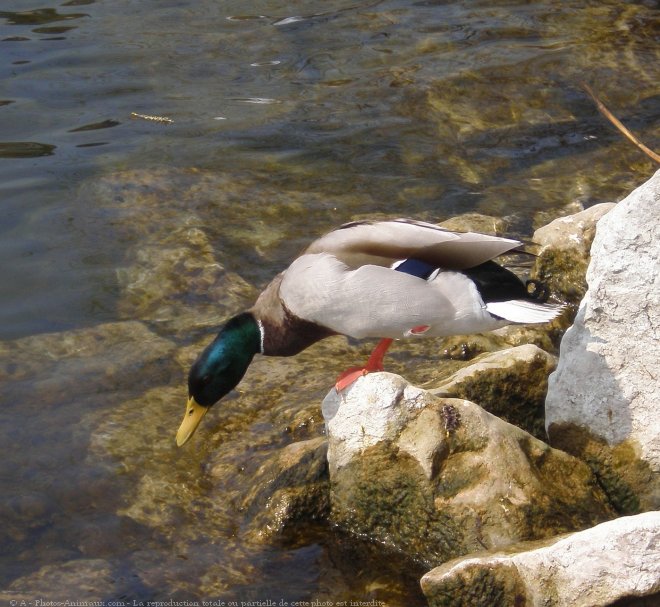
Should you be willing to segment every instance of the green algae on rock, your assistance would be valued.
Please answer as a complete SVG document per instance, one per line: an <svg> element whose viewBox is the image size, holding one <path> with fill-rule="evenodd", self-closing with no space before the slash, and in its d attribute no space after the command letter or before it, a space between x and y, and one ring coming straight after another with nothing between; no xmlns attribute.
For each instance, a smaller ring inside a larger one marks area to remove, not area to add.
<svg viewBox="0 0 660 607"><path fill-rule="evenodd" d="M253 481L242 503L242 509L248 519L249 536L261 540L270 540L281 535L293 526L313 521L325 521L329 508L329 482L327 468L327 442L323 437L292 443L281 449L277 455L267 460L252 477Z"/></svg>
<svg viewBox="0 0 660 607"><path fill-rule="evenodd" d="M355 534L366 535L424 562L436 564L459 555L487 548L503 547L519 541L542 538L585 527L614 515L588 466L567 454L553 449L527 433L491 415L473 403L458 399L440 399L427 392L411 386L400 377L382 373L362 377L344 394L328 393L323 408L328 430L332 520Z"/></svg>
<svg viewBox="0 0 660 607"><path fill-rule="evenodd" d="M565 450L589 465L612 506L620 515L629 515L652 509L656 506L660 497L654 482L655 474L647 462L641 459L639 446L632 440L623 441L615 445L609 445L605 439L590 432L586 428L573 424L551 424L548 431L551 444L557 448Z"/></svg>
<svg viewBox="0 0 660 607"><path fill-rule="evenodd" d="M578 304L587 289L585 277L589 260L590 249L595 235L597 222L614 207L614 203L602 203L575 214L556 219L549 224L536 230L533 238L542 248L535 265L532 277L546 285L551 292L565 301Z"/></svg>
<svg viewBox="0 0 660 607"><path fill-rule="evenodd" d="M556 358L532 344L528 344L505 350L502 350L473 359L470 365L460 370L439 384L434 385L430 392L437 395L461 398L477 403L487 411L525 430L540 439L545 438L544 411L548 375L556 368Z"/></svg>

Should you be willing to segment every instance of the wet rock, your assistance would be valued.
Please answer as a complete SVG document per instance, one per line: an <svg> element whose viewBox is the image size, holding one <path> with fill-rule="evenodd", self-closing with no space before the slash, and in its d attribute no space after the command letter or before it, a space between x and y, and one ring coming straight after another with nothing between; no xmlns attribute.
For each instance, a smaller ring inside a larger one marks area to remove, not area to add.
<svg viewBox="0 0 660 607"><path fill-rule="evenodd" d="M598 221L615 206L614 203L602 203L575 214L559 218L535 231L533 240L542 246L531 277L547 286L553 294L558 295L562 300L578 303L586 291L585 275L589 261L589 253Z"/></svg>
<svg viewBox="0 0 660 607"><path fill-rule="evenodd" d="M326 518L329 508L329 481L327 467L327 442L323 437L293 443L281 449L277 455L268 459L251 478L249 492L244 498L242 506L249 521L250 535L254 538L264 539L279 535L293 525L306 521L318 521Z"/></svg>
<svg viewBox="0 0 660 607"><path fill-rule="evenodd" d="M539 228L534 233L533 241L544 247L551 247L560 249L575 250L588 255L595 235L596 225L600 218L617 206L615 203L601 203L573 214L562 216Z"/></svg>
<svg viewBox="0 0 660 607"><path fill-rule="evenodd" d="M240 502L251 483L249 474L241 472L241 467L259 455L264 448L254 436L244 437L245 428L234 419L245 414L239 407L229 407L227 433L236 437L223 443L213 438L213 411L206 418L206 426L183 448L176 448L174 435L182 416L186 399L185 382L175 386L157 386L137 397L127 398L106 413L90 434L87 465L103 465L114 478L115 491L110 507L119 521L117 534L128 557L127 569L134 574L134 581L150 591L166 588L168 594L184 598L218 596L232 584L245 585L256 576L250 547L238 532L241 523ZM219 478L209 474L218 453L234 464L229 473ZM99 550L95 540L84 539L79 549ZM261 441L267 445L272 435ZM169 549L164 557L163 544Z"/></svg>
<svg viewBox="0 0 660 607"><path fill-rule="evenodd" d="M117 322L71 331L38 335L0 343L0 401L0 441L3 445L3 505L0 509L0 542L8 551L19 555L12 569L23 572L27 562L32 571L47 563L68 561L83 554L96 557L126 549L136 534L116 534L112 516L104 516L120 499L125 486L114 468L109 474L96 460L88 459L90 435L102 420L122 402L152 383L167 381L173 369L173 343L158 336L140 322ZM26 461L29 466L35 473L26 473Z"/></svg>
<svg viewBox="0 0 660 607"><path fill-rule="evenodd" d="M557 371L550 377L546 409L546 423L552 444L585 457L613 492L613 500L623 512L631 512L630 494L638 495L640 509L658 508L660 504L660 427L657 414L657 402L660 391L660 377L657 371L660 358L660 280L657 270L660 260L660 171L622 201L599 222L592 248L592 257L587 276L589 289L581 304L576 320L563 339Z"/></svg>
<svg viewBox="0 0 660 607"><path fill-rule="evenodd" d="M26 600L31 605L36 598L59 601L74 601L91 600L102 601L110 597L117 597L121 595L123 590L122 586L109 563L100 559L79 559L60 564L48 565L31 574L15 580L10 584L5 592L0 591L0 598L9 601L19 601Z"/></svg>
<svg viewBox="0 0 660 607"><path fill-rule="evenodd" d="M553 324L548 325L509 325L484 334L459 335L442 338L439 349L439 357L446 360L463 361L471 361L480 355L529 344L534 345L551 354L558 354L560 338L563 332ZM449 374L444 379L448 378Z"/></svg>
<svg viewBox="0 0 660 607"><path fill-rule="evenodd" d="M124 399L106 414L92 431L89 440L89 460L102 464L129 483L130 489L123 492L116 508L117 514L141 525L156 529L165 536L182 532L182 514L188 510L199 517L199 512L207 506L200 497L196 484L201 473L199 459L204 455L190 450L177 450L174 441L174 435L182 414L186 396L184 384L176 387L160 386L146 391L138 397Z"/></svg>
<svg viewBox="0 0 660 607"><path fill-rule="evenodd" d="M182 416L186 399L185 377L190 364L209 337L178 350L171 356L177 366L173 385L158 386L116 404L92 430L89 451L91 460L103 462L130 482L130 489L122 493L116 514L156 531L161 536L175 538L182 545L204 538L209 542L219 541L227 535L236 536L238 526L253 539L262 540L287 530L294 518L314 518L321 511L322 481L312 478L317 460L307 459L293 466L293 447L282 450L282 445L293 436L316 437L322 428L312 418L320 415L319 396L328 390L320 376L319 354L304 353L295 358L257 357L241 385L241 393L234 392L211 410L190 442L182 448L175 447L174 436ZM303 409L292 401L290 392L317 404ZM263 505L264 513L256 506L251 509L246 522L236 513L251 507L252 502ZM327 344L319 344L319 351L331 358L332 346L329 339ZM319 447L318 462L326 469L327 465ZM265 494L254 494L256 488L265 490ZM256 475L262 480L255 485L253 479Z"/></svg>
<svg viewBox="0 0 660 607"><path fill-rule="evenodd" d="M556 358L532 344L528 344L477 357L473 362L430 390L435 395L461 398L477 403L489 412L523 429L539 438L545 438L544 417L544 407L547 388L547 376L556 368Z"/></svg>
<svg viewBox="0 0 660 607"><path fill-rule="evenodd" d="M557 219L576 214L584 211L584 206L581 201L582 196L577 195L576 199L571 201L559 208L550 208L541 210L535 213L532 226L534 230L545 227L553 221Z"/></svg>
<svg viewBox="0 0 660 607"><path fill-rule="evenodd" d="M632 517L624 517L560 539L542 543L523 544L514 548L515 552L476 555L448 562L426 574L420 582L431 607L488 605L488 607L518 605L552 605L558 607L584 607L596 605L653 605L660 599L660 562L657 558L658 542L660 535L660 513L653 512Z"/></svg>
<svg viewBox="0 0 660 607"><path fill-rule="evenodd" d="M12 494L42 494L45 481L49 485L50 506L39 516L39 501L31 505L35 508L35 525L45 526L62 511L76 511L97 499L104 500L107 505L116 494L108 495L108 485L99 478L96 461L81 467L79 462L86 457L91 434L103 418L121 403L150 385L162 383L168 379L176 366L172 359L174 346L171 342L156 335L140 322L118 322L79 330L33 336L0 343L0 400L4 403L0 410L0 440L5 447L5 476L7 487L5 498L9 499ZM6 519L5 530L17 540L25 534L26 522L20 515ZM25 475L25 452L29 452L31 465L40 471L36 478Z"/></svg>
<svg viewBox="0 0 660 607"><path fill-rule="evenodd" d="M440 357L444 359L463 361L470 361L484 353L497 351L505 348L509 345L504 339L490 332L485 334L463 335L457 335L443 338Z"/></svg>
<svg viewBox="0 0 660 607"><path fill-rule="evenodd" d="M436 563L477 550L503 547L519 541L546 537L594 524L613 515L588 466L565 453L552 449L522 430L501 420L466 400L437 398L431 393L412 386L400 377L385 373L366 375L339 396L333 389L322 403L329 441L328 457L332 490L331 495L332 521L354 533L368 536L428 563Z"/></svg>
<svg viewBox="0 0 660 607"><path fill-rule="evenodd" d="M320 405L316 403L302 408L292 406L290 414L287 418L289 421L285 427L285 431L291 436L293 440L300 441L309 439L324 432L324 423L321 411Z"/></svg>

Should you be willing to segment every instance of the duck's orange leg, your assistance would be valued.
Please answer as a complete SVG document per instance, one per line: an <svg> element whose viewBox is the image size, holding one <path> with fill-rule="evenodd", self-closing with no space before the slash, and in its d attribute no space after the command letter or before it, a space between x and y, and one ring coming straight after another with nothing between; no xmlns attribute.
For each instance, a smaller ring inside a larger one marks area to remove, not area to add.
<svg viewBox="0 0 660 607"><path fill-rule="evenodd" d="M353 383L360 377L369 373L383 370L383 359L393 340L390 338L384 338L376 345L364 367L353 367L348 369L338 377L335 386L337 392L344 390Z"/></svg>

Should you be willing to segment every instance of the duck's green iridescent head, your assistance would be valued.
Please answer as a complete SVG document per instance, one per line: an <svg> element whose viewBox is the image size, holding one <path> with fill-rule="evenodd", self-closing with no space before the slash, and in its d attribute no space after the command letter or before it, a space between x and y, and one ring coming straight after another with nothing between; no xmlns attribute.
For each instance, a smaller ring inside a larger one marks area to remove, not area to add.
<svg viewBox="0 0 660 607"><path fill-rule="evenodd" d="M247 312L234 317L227 322L210 345L206 347L190 369L188 380L189 398L183 420L176 436L177 445L182 446L192 435L209 408L227 394L240 382L255 354L260 351L261 335L259 325L251 313Z"/></svg>

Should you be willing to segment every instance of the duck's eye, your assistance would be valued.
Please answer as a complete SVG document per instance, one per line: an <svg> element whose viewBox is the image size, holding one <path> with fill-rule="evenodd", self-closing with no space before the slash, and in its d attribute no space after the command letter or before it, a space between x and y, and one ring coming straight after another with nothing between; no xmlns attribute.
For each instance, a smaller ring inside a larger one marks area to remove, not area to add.
<svg viewBox="0 0 660 607"><path fill-rule="evenodd" d="M205 386L209 384L211 380L211 375L209 374L207 374L201 377L200 383L203 385L201 386Z"/></svg>

